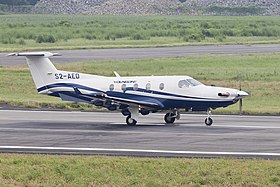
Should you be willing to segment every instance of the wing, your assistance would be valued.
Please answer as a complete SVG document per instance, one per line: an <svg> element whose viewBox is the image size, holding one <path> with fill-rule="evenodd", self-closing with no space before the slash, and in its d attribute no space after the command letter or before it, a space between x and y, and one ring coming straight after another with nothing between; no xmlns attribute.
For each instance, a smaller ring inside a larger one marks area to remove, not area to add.
<svg viewBox="0 0 280 187"><path fill-rule="evenodd" d="M91 97L93 100L96 99L100 99L113 101L117 103L129 105L133 104L134 105L138 105L150 108L162 108L163 106L160 102L155 99L151 98L144 98L142 97L140 98L136 96L131 96L130 98L126 98L113 96L109 96L105 93L100 92L96 92L80 89L75 87L73 88L76 94L87 97Z"/></svg>

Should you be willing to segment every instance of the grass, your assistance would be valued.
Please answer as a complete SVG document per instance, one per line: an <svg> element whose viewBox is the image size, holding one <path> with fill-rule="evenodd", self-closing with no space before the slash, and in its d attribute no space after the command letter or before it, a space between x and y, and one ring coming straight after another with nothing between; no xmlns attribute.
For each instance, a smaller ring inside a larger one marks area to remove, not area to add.
<svg viewBox="0 0 280 187"><path fill-rule="evenodd" d="M244 113L249 114L271 114L280 115L280 69L279 62L280 54L266 54L264 55L213 55L186 57L138 60L130 61L115 61L91 62L64 64L57 64L57 68L68 71L82 72L92 74L98 74L108 76L114 76L112 71L117 71L120 75L125 76L150 75L188 75L193 77L208 85L213 84L217 86L221 86L235 88L239 89L239 80L242 79L242 89L252 93L252 97L244 99ZM21 106L34 108L43 107L83 110L95 109L88 105L79 105L60 101L60 99L39 95L36 90L29 71L26 66L4 67L0 68L0 87L2 88L0 94L0 100L2 104L7 104L15 106ZM238 105L234 105L227 108L218 110L215 112L232 113L238 113Z"/></svg>
<svg viewBox="0 0 280 187"><path fill-rule="evenodd" d="M254 159L250 160L236 159L182 159L148 158L109 157L81 156L62 156L40 155L22 155L0 154L0 183L5 186L280 186L280 162L276 160L260 160Z"/></svg>
<svg viewBox="0 0 280 187"><path fill-rule="evenodd" d="M280 43L280 22L277 16L273 17L243 17L195 16L191 17L185 16L97 16L75 15L0 15L0 51L10 51L60 49L95 48L130 47L172 46L189 45L228 44L242 44L267 43Z"/></svg>

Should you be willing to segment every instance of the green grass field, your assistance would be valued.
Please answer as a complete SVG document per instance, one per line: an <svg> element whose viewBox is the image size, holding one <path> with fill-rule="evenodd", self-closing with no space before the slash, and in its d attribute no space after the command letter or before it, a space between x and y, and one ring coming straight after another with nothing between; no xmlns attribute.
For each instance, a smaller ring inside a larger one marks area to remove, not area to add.
<svg viewBox="0 0 280 187"><path fill-rule="evenodd" d="M195 45L220 44L260 43L280 43L280 21L279 17L227 17L217 16L213 17L207 16L202 17L174 16L97 16L75 15L0 15L0 51L10 51L60 49L89 48L133 47L166 46Z"/></svg>
<svg viewBox="0 0 280 187"><path fill-rule="evenodd" d="M241 186L280 186L280 162L276 160L262 160L254 159L250 160L236 159L187 159L143 158L113 157L75 156L28 155L22 155L0 154L0 185L7 186L152 186Z"/></svg>
<svg viewBox="0 0 280 187"><path fill-rule="evenodd" d="M280 54L268 54L266 55L212 55L189 57L168 58L156 59L149 59L129 61L114 61L94 62L63 64L57 64L57 68L63 70L105 75L106 76L114 76L112 71L117 71L123 76L152 75L188 75L193 77L208 85L213 84L217 86L222 86L234 88L239 88L239 80L242 79L241 83L244 90L252 93L252 97L244 99L244 113L249 114L280 114L280 69L279 62ZM46 107L68 109L87 110L94 109L87 105L78 105L60 101L60 99L39 95L36 91L34 84L27 66L19 66L17 67L4 67L0 68L0 87L1 85L0 99L1 103L7 103L14 106L35 107ZM238 114L238 105L234 105L227 108L218 110L215 112L230 113Z"/></svg>

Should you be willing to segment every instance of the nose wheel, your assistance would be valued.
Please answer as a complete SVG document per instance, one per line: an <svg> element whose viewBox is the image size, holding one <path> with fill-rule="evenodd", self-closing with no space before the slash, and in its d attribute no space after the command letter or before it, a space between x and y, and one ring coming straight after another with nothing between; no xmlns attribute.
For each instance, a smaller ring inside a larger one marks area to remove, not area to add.
<svg viewBox="0 0 280 187"><path fill-rule="evenodd" d="M207 119L206 117L205 122L206 126L211 126L213 123L213 119L211 117L212 113L210 107L207 111Z"/></svg>
<svg viewBox="0 0 280 187"><path fill-rule="evenodd" d="M211 126L213 123L213 119L211 117L207 117L205 120L206 127L207 126Z"/></svg>

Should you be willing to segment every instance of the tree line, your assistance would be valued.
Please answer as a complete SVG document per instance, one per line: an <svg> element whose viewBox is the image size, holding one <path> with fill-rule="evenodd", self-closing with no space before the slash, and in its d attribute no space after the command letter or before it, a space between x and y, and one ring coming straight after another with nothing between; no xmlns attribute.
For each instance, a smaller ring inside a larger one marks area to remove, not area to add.
<svg viewBox="0 0 280 187"><path fill-rule="evenodd" d="M19 6L30 5L34 5L40 0L0 0L0 4L6 5L12 8L15 6Z"/></svg>

